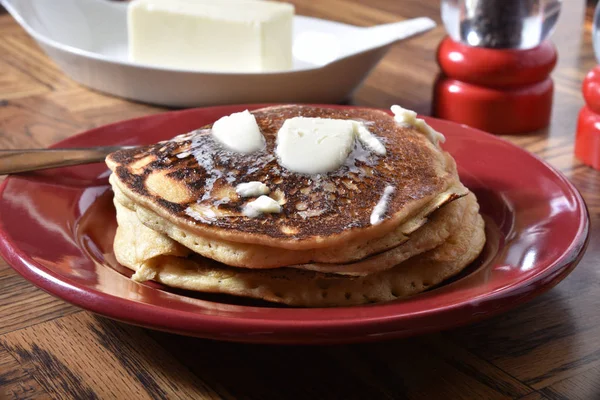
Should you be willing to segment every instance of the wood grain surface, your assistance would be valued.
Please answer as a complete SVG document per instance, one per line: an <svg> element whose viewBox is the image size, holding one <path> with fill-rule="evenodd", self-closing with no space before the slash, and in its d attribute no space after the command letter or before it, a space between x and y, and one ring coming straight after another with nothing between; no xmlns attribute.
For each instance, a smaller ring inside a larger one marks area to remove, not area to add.
<svg viewBox="0 0 600 400"><path fill-rule="evenodd" d="M320 347L286 347L221 343L166 334L111 321L80 310L42 292L17 275L4 261L0 260L0 398L19 399L116 399L380 399L600 399L600 173L584 166L573 157L573 145L577 114L583 103L579 87L586 72L596 63L591 46L591 7L583 0L566 0L554 39L559 51L559 63L553 75L556 86L552 123L549 129L508 139L545 159L565 173L585 196L592 219L592 235L587 253L572 274L554 289L513 311L465 328L408 339L373 344ZM67 78L8 14L0 12L0 148L42 147L95 126L164 110L92 92ZM435 49L444 34L442 26L427 34L394 46L352 99L355 104L387 108L397 102L425 114L429 114L432 85L436 74ZM293 0L299 13L365 26L427 15L439 21L439 0L319 0Z"/></svg>

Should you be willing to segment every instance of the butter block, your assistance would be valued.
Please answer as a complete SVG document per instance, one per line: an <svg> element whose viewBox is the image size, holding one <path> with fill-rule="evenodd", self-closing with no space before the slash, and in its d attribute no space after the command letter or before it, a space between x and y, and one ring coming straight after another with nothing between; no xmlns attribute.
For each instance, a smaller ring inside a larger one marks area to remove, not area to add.
<svg viewBox="0 0 600 400"><path fill-rule="evenodd" d="M261 132L254 115L247 110L232 114L221 118L213 123L211 134L216 140L228 149L235 152L246 154L260 150L265 147L265 139Z"/></svg>
<svg viewBox="0 0 600 400"><path fill-rule="evenodd" d="M353 148L355 139L355 122L351 120L344 120L321 118L294 117L286 120L277 133L277 143L276 152L280 164L288 170L304 174L315 174L331 172L342 166Z"/></svg>
<svg viewBox="0 0 600 400"><path fill-rule="evenodd" d="M248 217L255 218L265 213L281 213L281 207L279 203L275 200L265 195L261 195L257 199L246 204L243 210L243 214Z"/></svg>
<svg viewBox="0 0 600 400"><path fill-rule="evenodd" d="M384 144L370 132L362 121L323 118L293 117L285 121L277 134L277 143L276 152L280 165L289 170L304 174L319 174L335 171L343 165L354 148L356 138L368 149L381 156L387 155Z"/></svg>
<svg viewBox="0 0 600 400"><path fill-rule="evenodd" d="M259 72L289 70L292 66L292 29L294 8L291 4L260 0L133 0L128 7L129 60L140 63L191 70L201 70L215 72Z"/></svg>

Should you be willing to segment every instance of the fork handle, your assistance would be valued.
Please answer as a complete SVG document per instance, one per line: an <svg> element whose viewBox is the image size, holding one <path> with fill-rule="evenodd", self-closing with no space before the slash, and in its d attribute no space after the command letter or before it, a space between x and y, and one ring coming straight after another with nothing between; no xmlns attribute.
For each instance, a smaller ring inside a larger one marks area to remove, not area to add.
<svg viewBox="0 0 600 400"><path fill-rule="evenodd" d="M107 146L105 147L83 148L61 149L31 149L9 150L0 150L0 175L12 174L37 170L75 165L99 162L103 161L108 154L124 148L120 146Z"/></svg>

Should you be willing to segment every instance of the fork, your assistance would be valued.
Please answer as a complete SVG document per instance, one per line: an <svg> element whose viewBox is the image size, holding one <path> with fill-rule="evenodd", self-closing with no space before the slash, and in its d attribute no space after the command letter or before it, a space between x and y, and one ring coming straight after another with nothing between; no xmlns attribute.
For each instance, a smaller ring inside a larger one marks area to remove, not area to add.
<svg viewBox="0 0 600 400"><path fill-rule="evenodd" d="M112 152L123 149L131 148L133 146L102 146L87 148L32 149L0 150L0 175L12 174L52 168L100 162L104 161L105 157Z"/></svg>

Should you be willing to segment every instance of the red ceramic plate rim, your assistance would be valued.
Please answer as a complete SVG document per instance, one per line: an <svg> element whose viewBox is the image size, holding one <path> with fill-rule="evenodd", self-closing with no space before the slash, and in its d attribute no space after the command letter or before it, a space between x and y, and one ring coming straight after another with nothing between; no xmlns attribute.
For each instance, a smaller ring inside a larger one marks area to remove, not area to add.
<svg viewBox="0 0 600 400"><path fill-rule="evenodd" d="M370 306L372 311L371 316L359 315L340 318L340 310L353 310L353 307L314 309L300 309L319 313L320 318L313 318L300 314L303 319L294 320L284 319L226 317L176 310L167 310L163 307L125 299L90 288L54 274L48 269L36 262L14 244L0 222L0 252L9 264L25 278L49 293L73 304L93 312L119 320L148 327L180 333L225 339L255 341L245 336L248 332L261 331L274 335L280 335L280 339L260 339L256 341L273 342L290 342L287 338L305 336L312 332L324 342L333 341L340 342L347 341L337 336L342 334L355 342L351 335L371 334L371 340L375 339L374 329L381 329L381 336L401 336L402 321L418 319L426 323L435 321L436 316L444 314L446 323L434 323L430 329L423 327L420 331L436 330L459 325L478 319L467 306L477 303L477 309L487 309L480 317L494 315L521 303L550 288L564 278L582 257L589 238L589 221L587 208L583 199L577 190L564 175L536 156L494 135L495 139L503 142L534 159L553 172L558 180L570 191L577 204L579 223L577 232L566 251L543 270L516 281L500 290L475 297L465 301L397 315L393 310L397 304L391 303ZM74 147L105 130L123 123L122 121L89 130L57 143L50 147ZM252 109L266 105L234 105L203 108L207 111L219 109L224 116L229 109L235 111L245 107ZM180 115L199 111L192 109L152 115ZM428 121L434 121L438 124L455 124L425 116ZM10 180L16 177L8 177L0 187L0 195ZM132 122L144 120L147 116L128 121ZM391 324L399 330L390 332ZM291 339L292 342L303 342L303 339ZM480 135L493 136L479 130Z"/></svg>

